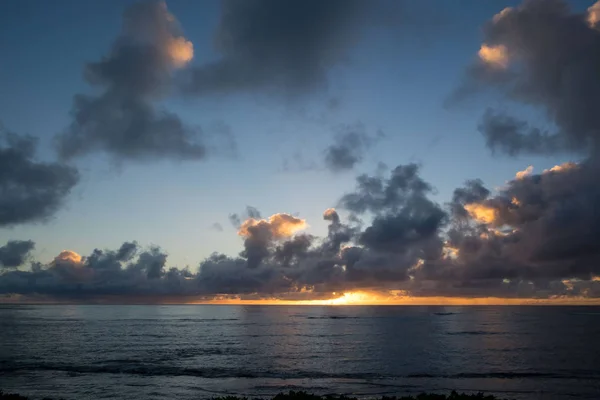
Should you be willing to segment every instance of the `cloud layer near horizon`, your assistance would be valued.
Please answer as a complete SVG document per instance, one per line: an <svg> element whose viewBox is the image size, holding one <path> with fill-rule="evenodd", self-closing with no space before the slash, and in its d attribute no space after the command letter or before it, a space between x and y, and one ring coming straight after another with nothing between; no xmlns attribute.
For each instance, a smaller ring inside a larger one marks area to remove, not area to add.
<svg viewBox="0 0 600 400"><path fill-rule="evenodd" d="M419 176L419 168L416 164L401 165L390 171L388 176L361 175L357 178L355 190L341 197L338 208L351 216L352 223L346 224L334 208L327 209L322 216L329 224L327 237L319 238L305 232L306 221L283 212L262 220L255 208L249 207L250 216L237 227L244 249L237 258L215 253L200 263L197 271L167 267L167 254L157 247L142 249L134 242L126 242L117 250L95 250L86 258L67 250L46 265L36 262L15 270L17 262L24 263L34 242L11 242L0 249L0 257L11 269L0 275L0 293L84 301L93 297L116 296L132 299L141 296L165 297L192 296L209 299L221 295L257 298L316 299L331 297L332 293L357 290L398 291L410 296L503 297L515 298L600 297L600 254L597 249L600 221L592 216L600 194L593 184L593 165L568 163L537 174L520 174L493 195L479 180L468 181L463 188L456 189L452 200L442 207L428 198L433 188Z"/></svg>

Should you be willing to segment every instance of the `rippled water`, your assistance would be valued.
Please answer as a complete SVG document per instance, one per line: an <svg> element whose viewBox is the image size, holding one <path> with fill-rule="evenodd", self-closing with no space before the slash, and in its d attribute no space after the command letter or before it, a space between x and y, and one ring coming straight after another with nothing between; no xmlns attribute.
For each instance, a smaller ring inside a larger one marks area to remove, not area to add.
<svg viewBox="0 0 600 400"><path fill-rule="evenodd" d="M321 394L342 393L362 396L418 393L422 391L484 391L515 399L600 399L600 308L590 307L388 307L242 306L0 306L0 389L40 397L47 396L77 399L126 398L131 399L195 399L227 394L260 396L301 389Z"/></svg>

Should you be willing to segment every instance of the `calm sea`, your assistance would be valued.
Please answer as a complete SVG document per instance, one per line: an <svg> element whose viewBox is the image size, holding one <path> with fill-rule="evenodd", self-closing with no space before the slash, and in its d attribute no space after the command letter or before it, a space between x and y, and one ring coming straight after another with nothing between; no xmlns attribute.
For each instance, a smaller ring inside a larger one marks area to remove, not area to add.
<svg viewBox="0 0 600 400"><path fill-rule="evenodd" d="M413 394L423 391L484 391L512 399L600 399L600 307L375 307L257 306L0 306L0 389L38 397L48 396L69 399L196 399L228 394L264 396L290 390L305 390L321 394L340 393L367 397L376 395Z"/></svg>

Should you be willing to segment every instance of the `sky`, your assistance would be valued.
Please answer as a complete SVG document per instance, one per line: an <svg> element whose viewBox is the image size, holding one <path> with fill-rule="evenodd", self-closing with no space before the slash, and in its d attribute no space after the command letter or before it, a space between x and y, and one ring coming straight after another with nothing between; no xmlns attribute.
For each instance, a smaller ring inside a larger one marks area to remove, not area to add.
<svg viewBox="0 0 600 400"><path fill-rule="evenodd" d="M504 2L351 0L145 1L108 0L103 2L11 0L0 3L0 134L0 292L8 299L95 301L113 296L123 299L278 300L326 301L354 292L383 301L411 298L481 298L591 301L600 295L599 218L594 206L600 198L595 182L600 122L593 107L599 95L600 6L591 1L533 0Z"/></svg>

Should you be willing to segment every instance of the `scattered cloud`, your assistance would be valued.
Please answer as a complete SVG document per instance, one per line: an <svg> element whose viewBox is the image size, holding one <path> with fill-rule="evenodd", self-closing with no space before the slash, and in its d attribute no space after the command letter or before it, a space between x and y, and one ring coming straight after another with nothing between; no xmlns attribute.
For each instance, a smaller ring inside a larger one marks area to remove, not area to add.
<svg viewBox="0 0 600 400"><path fill-rule="evenodd" d="M43 222L52 217L64 203L65 199L79 180L79 175L76 169L57 162L44 162L36 160L37 139L29 136L21 136L6 130L0 124L0 172L0 215L0 228L24 223Z"/></svg>
<svg viewBox="0 0 600 400"><path fill-rule="evenodd" d="M444 207L428 198L434 189L419 176L419 168L414 164L396 166L387 177L359 175L355 190L341 197L340 210L370 221L365 226L343 222L338 210L331 208L324 210L323 219L329 222L327 235L321 238L304 231L307 227L306 221L285 213L275 214L266 219L248 218L241 222L238 233L243 240L244 249L237 258L215 253L201 262L197 272L167 267L167 254L158 247L142 249L134 242L126 242L116 250L95 250L87 257L65 250L48 264L33 262L28 269L24 266L34 242L10 243L0 249L0 259L7 268L0 275L0 293L85 300L105 296L149 296L154 298L195 296L199 299L211 299L220 296L243 296L247 298L316 299L331 298L333 292L371 291L385 293L391 290L400 291L406 296L486 297L547 299L561 297L600 298L600 254L596 245L600 236L600 223L594 210L600 199L600 192L594 182L596 170L594 165L584 162L577 164L569 163L537 174L531 173L512 180L496 193L492 193L478 180L472 180L456 190L450 202Z"/></svg>
<svg viewBox="0 0 600 400"><path fill-rule="evenodd" d="M277 92L292 96L313 91L327 86L329 69L348 60L350 48L359 41L366 28L374 22L374 10L381 2L371 3L354 0L334 0L323 2L315 0L282 2L270 0L251 0L247 1L223 0L221 4L221 15L214 39L215 49L220 57L215 61L194 68L184 90L201 95L245 91L262 91Z"/></svg>
<svg viewBox="0 0 600 400"><path fill-rule="evenodd" d="M491 88L496 90L508 100L519 104L537 107L548 117L548 128L535 127L524 121L502 112L487 110L480 127L489 147L513 155L524 153L543 154L566 152L575 152L587 155L598 152L600 139L600 117L591 105L600 101L600 79L596 73L600 68L600 31L597 26L599 7L598 2L582 13L572 11L569 4L562 0L527 0L517 7L505 9L490 20L484 27L484 38L477 61L469 68L466 82L458 91L464 94L479 88Z"/></svg>
<svg viewBox="0 0 600 400"><path fill-rule="evenodd" d="M162 108L159 101L168 94L172 83L172 75L176 70L184 67L193 59L193 43L184 37L176 19L168 10L165 1L151 0L132 4L124 13L121 33L115 40L109 53L99 61L89 63L85 66L84 77L89 84L101 90L99 95L78 94L74 97L72 111L73 119L69 127L57 137L58 151L62 158L68 159L98 151L107 153L117 159L153 160L159 158L188 159L203 159L206 155L206 147L199 141L201 134L199 129L187 125L175 114Z"/></svg>
<svg viewBox="0 0 600 400"><path fill-rule="evenodd" d="M223 232L223 227L220 223L216 222L211 225L211 229L212 229L218 232Z"/></svg>
<svg viewBox="0 0 600 400"><path fill-rule="evenodd" d="M12 240L13 241L8 241L6 245L0 247L0 267L9 268L14 268L23 265L29 254L35 248L35 243L30 240L26 241Z"/></svg>
<svg viewBox="0 0 600 400"><path fill-rule="evenodd" d="M342 125L337 128L333 143L325 149L324 161L325 167L334 172L338 172L352 169L363 160L365 153L384 136L383 131L378 131L377 134L372 136L367 133L364 124L360 123L346 125Z"/></svg>
<svg viewBox="0 0 600 400"><path fill-rule="evenodd" d="M480 88L493 88L511 102L539 108L548 119L548 127L535 127L530 122L491 108L484 114L479 127L490 149L510 155L576 153L583 158L535 173L531 165L493 193L477 178L456 189L447 205L433 201L434 188L421 177L419 164L399 165L388 172L358 175L354 190L342 195L336 207L324 210L327 232L323 238L311 234L306 220L282 211L264 219L254 206L229 217L244 246L237 257L215 253L200 263L197 271L168 267L168 254L158 247L141 248L136 242L126 242L114 250L95 249L86 257L67 249L47 263L30 261L33 241L10 241L0 248L0 293L82 300L105 296L222 297L323 299L338 291L395 292L408 296L427 296L525 298L600 297L600 213L600 189L596 182L600 167L600 118L593 107L600 101L599 2L577 14L563 0L527 0L492 17L484 28L484 39L466 78L467 93ZM100 94L75 96L72 125L58 137L60 155L66 159L101 150L119 159L175 158L200 160L207 154L196 133L176 116L159 108L160 100L169 93L174 72L188 66L194 55L193 44L184 36L163 2L152 1L134 4L124 14L123 28L106 58L86 66L85 78ZM296 96L327 87L329 70L347 61L352 47L376 20L371 3L352 1L279 2L274 0L225 1L215 39L218 58L213 62L191 68L189 92L200 95L238 91L271 91ZM7 133L0 151L0 226L45 220L54 214L78 179L77 171L59 163L44 163L34 160L36 140ZM334 171L354 169L378 138L369 136L361 124L342 126L332 145L324 153L325 166ZM215 222L215 231L224 228Z"/></svg>
<svg viewBox="0 0 600 400"><path fill-rule="evenodd" d="M256 208L252 206L247 205L244 213L240 214L234 213L230 214L228 218L231 224L238 230L241 226L243 220L252 219L260 219L261 215L260 211Z"/></svg>

